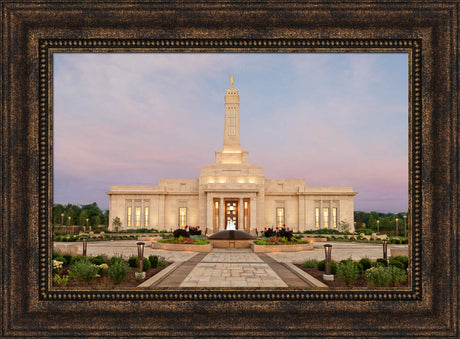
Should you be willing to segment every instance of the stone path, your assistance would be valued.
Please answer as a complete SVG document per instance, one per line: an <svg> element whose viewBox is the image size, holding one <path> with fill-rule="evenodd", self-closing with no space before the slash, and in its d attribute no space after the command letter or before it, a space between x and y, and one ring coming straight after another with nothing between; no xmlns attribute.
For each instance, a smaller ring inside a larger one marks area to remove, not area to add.
<svg viewBox="0 0 460 339"><path fill-rule="evenodd" d="M177 269L159 282L151 285L150 287L159 288L208 288L225 287L230 288L234 287L245 288L285 288L292 287L301 288L312 287L312 284L291 270L285 265L264 254L258 254L254 253L249 249L214 249L209 253L199 253L188 260L179 265Z"/></svg>

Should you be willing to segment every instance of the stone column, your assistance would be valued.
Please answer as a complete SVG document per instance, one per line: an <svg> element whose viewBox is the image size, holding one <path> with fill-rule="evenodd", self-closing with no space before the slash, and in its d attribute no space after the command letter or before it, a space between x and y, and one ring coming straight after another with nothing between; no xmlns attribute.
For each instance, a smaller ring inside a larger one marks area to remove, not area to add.
<svg viewBox="0 0 460 339"><path fill-rule="evenodd" d="M240 230L244 231L244 211L243 198L240 197L239 200L238 221L238 230Z"/></svg>
<svg viewBox="0 0 460 339"><path fill-rule="evenodd" d="M320 205L319 222L319 228L323 228L324 227L323 222L323 216L324 218L323 211L323 201L321 197L320 201Z"/></svg>
<svg viewBox="0 0 460 339"><path fill-rule="evenodd" d="M333 217L332 208L333 204L332 203L332 199L330 199L329 202L329 228L333 229L333 219L332 221Z"/></svg>
<svg viewBox="0 0 460 339"><path fill-rule="evenodd" d="M305 230L306 226L305 225L305 196L303 195L299 195L298 210L298 216L299 214L298 221L298 226L297 231L299 232Z"/></svg>
<svg viewBox="0 0 460 339"><path fill-rule="evenodd" d="M167 226L170 228L176 229L177 226L176 225L165 225L165 195L161 194L160 196L159 194L159 201L158 216L159 228L162 229L167 229Z"/></svg>

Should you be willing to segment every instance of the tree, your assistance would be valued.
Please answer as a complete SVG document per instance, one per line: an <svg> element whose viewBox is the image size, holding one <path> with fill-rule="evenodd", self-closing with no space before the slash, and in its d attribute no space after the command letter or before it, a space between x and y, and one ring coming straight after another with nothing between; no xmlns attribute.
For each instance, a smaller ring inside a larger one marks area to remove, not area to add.
<svg viewBox="0 0 460 339"><path fill-rule="evenodd" d="M119 217L115 217L112 222L112 225L115 231L118 232L119 228L123 225L122 224Z"/></svg>
<svg viewBox="0 0 460 339"><path fill-rule="evenodd" d="M375 219L373 214L371 212L369 219L368 218L367 228L369 228L375 230L376 228L376 219Z"/></svg>

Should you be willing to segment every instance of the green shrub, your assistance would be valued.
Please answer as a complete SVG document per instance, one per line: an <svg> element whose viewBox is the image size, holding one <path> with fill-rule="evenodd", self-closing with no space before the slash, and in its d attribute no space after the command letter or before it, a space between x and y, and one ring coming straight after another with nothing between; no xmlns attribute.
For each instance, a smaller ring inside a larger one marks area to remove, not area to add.
<svg viewBox="0 0 460 339"><path fill-rule="evenodd" d="M331 261L331 274L333 274L333 275L337 273L337 270L338 266L337 262L333 261ZM319 260L317 268L322 271L325 271L326 269L326 261L324 260L320 261Z"/></svg>
<svg viewBox="0 0 460 339"><path fill-rule="evenodd" d="M115 257L115 256L111 258L109 262L109 265L112 265L118 262L125 262L125 260L124 259L120 257Z"/></svg>
<svg viewBox="0 0 460 339"><path fill-rule="evenodd" d="M373 263L372 263L371 267L386 267L385 264L384 264L381 262L375 262Z"/></svg>
<svg viewBox="0 0 460 339"><path fill-rule="evenodd" d="M347 285L356 281L358 276L360 272L359 265L360 264L355 262L349 261L344 261L343 263L341 262L338 266L337 272L336 276L338 280L345 282Z"/></svg>
<svg viewBox="0 0 460 339"><path fill-rule="evenodd" d="M318 260L314 259L310 260L308 260L303 263L302 264L303 267L308 268L317 268L318 264Z"/></svg>
<svg viewBox="0 0 460 339"><path fill-rule="evenodd" d="M372 267L365 272L364 277L368 284L372 286L377 286L381 287L384 286L388 286L392 281L392 275L389 269L385 268L387 267L379 266L381 267Z"/></svg>
<svg viewBox="0 0 460 339"><path fill-rule="evenodd" d="M159 261L158 256L154 255L150 255L152 256L149 256L149 260L151 264L151 267L154 268L158 267L158 263Z"/></svg>
<svg viewBox="0 0 460 339"><path fill-rule="evenodd" d="M77 262L78 261L86 260L87 258L82 255L76 255L71 258L70 265L71 265Z"/></svg>
<svg viewBox="0 0 460 339"><path fill-rule="evenodd" d="M149 260L150 259L144 258L143 259L143 269L144 271L149 269L151 268L151 264Z"/></svg>
<svg viewBox="0 0 460 339"><path fill-rule="evenodd" d="M394 285L396 286L403 282L407 281L407 275L405 270L397 267L398 266L390 266L386 269L390 272L392 279L392 283L396 284Z"/></svg>
<svg viewBox="0 0 460 339"><path fill-rule="evenodd" d="M63 264L67 264L67 263L66 259L62 256L60 255L56 255L58 256L53 256L53 260L61 261Z"/></svg>
<svg viewBox="0 0 460 339"><path fill-rule="evenodd" d="M369 258L363 258L358 262L362 265L363 271L364 271L370 268L371 268L372 263L371 262Z"/></svg>
<svg viewBox="0 0 460 339"><path fill-rule="evenodd" d="M167 266L167 265L166 261L165 261L161 259L160 258L158 265L158 267L163 267Z"/></svg>
<svg viewBox="0 0 460 339"><path fill-rule="evenodd" d="M404 269L407 269L408 267L408 257L406 256L396 256L391 258L399 261L404 264Z"/></svg>
<svg viewBox="0 0 460 339"><path fill-rule="evenodd" d="M91 258L91 262L96 265L100 265L106 262L106 259L102 256L96 256Z"/></svg>
<svg viewBox="0 0 460 339"><path fill-rule="evenodd" d="M405 267L404 263L397 259L398 258L393 257L391 259L390 257L389 264L391 266L393 266L403 270L405 269Z"/></svg>
<svg viewBox="0 0 460 339"><path fill-rule="evenodd" d="M129 266L134 268L138 267L138 258L137 256L133 256L129 258L128 261Z"/></svg>
<svg viewBox="0 0 460 339"><path fill-rule="evenodd" d="M73 278L77 278L81 280L86 281L88 282L93 280L97 277L98 273L98 270L96 266L91 263L89 259L83 258L85 259L78 260L74 262L71 266L69 271L69 275Z"/></svg>
<svg viewBox="0 0 460 339"><path fill-rule="evenodd" d="M64 254L63 257L65 260L65 264L70 264L72 259L72 255L70 254Z"/></svg>
<svg viewBox="0 0 460 339"><path fill-rule="evenodd" d="M130 266L124 261L122 261L116 260L113 264L109 266L108 271L108 275L112 281L113 283L117 284L124 280L127 276L131 270Z"/></svg>
<svg viewBox="0 0 460 339"><path fill-rule="evenodd" d="M53 278L53 282L57 282L59 285L63 286L67 285L69 276L67 275L62 276L62 278L59 274L55 274L55 276Z"/></svg>
<svg viewBox="0 0 460 339"><path fill-rule="evenodd" d="M388 260L383 258L379 258L375 261L378 262L382 263L385 267L388 266Z"/></svg>

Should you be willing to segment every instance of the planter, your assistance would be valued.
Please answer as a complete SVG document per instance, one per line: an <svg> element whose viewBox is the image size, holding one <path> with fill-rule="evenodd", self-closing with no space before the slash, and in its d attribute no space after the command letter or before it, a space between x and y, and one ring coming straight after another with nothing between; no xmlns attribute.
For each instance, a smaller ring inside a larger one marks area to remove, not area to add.
<svg viewBox="0 0 460 339"><path fill-rule="evenodd" d="M291 252L304 251L313 249L313 244L309 243L302 244L284 245L257 245L253 243L251 246L253 252L263 253L270 252Z"/></svg>
<svg viewBox="0 0 460 339"><path fill-rule="evenodd" d="M305 238L310 242L326 242L327 240L327 238L316 238L312 237L314 238Z"/></svg>
<svg viewBox="0 0 460 339"><path fill-rule="evenodd" d="M203 245L180 244L179 244L151 242L151 247L154 249L170 250L175 251L182 251L203 252L210 252L212 248L212 244L211 243Z"/></svg>
<svg viewBox="0 0 460 339"><path fill-rule="evenodd" d="M146 275L146 273L144 272L135 272L135 278L140 280L145 279Z"/></svg>

